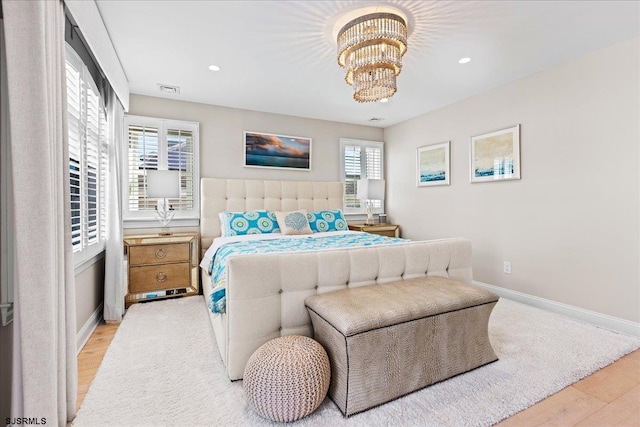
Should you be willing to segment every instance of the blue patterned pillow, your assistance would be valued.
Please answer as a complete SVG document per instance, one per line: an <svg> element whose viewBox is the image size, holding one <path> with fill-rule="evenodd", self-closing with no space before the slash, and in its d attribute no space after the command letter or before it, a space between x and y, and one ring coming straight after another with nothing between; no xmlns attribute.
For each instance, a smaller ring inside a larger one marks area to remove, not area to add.
<svg viewBox="0 0 640 427"><path fill-rule="evenodd" d="M341 210L337 209L338 210L328 210L309 212L307 213L307 217L311 229L314 233L318 232L337 231L348 230L348 225Z"/></svg>
<svg viewBox="0 0 640 427"><path fill-rule="evenodd" d="M239 212L222 212L219 214L222 236L225 237L239 235L256 234L279 233L280 231L274 214L265 210L257 210L259 211Z"/></svg>

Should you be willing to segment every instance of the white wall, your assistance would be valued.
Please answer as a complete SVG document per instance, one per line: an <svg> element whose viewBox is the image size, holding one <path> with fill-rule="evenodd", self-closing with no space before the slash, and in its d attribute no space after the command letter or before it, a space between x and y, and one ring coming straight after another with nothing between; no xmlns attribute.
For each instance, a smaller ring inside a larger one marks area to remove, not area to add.
<svg viewBox="0 0 640 427"><path fill-rule="evenodd" d="M404 236L415 240L462 236L472 239L474 247L474 279L490 284L636 322L640 321L639 227L640 175L640 95L639 38L634 38L567 63L385 129L387 164L387 208L391 218L402 226ZM491 183L469 183L469 137L513 125L521 123L522 180ZM451 140L451 185L447 187L416 187L416 147ZM503 261L512 261L512 275L502 273Z"/></svg>
<svg viewBox="0 0 640 427"><path fill-rule="evenodd" d="M138 95L131 95L129 113L127 114L199 122L200 126L200 177L282 180L340 181L340 138L348 138L378 141L382 141L383 129L379 128L267 113L161 98ZM274 170L259 168L248 168L243 166L243 131L255 131L312 138L311 171L281 170ZM153 233L159 232L160 228L129 228L124 230L125 235ZM173 231L199 231L199 227L169 227Z"/></svg>
<svg viewBox="0 0 640 427"><path fill-rule="evenodd" d="M339 138L348 138L381 141L383 136L383 130L379 128L267 113L160 98L137 95L131 95L129 114L200 122L200 177L288 180L339 181ZM254 131L312 138L311 171L275 170L243 167L243 131Z"/></svg>

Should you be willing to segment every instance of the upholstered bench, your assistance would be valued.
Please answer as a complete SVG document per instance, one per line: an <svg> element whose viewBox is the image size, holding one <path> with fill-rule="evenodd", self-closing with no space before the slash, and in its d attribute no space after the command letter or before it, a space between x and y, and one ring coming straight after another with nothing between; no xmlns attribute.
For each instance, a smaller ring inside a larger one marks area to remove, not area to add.
<svg viewBox="0 0 640 427"><path fill-rule="evenodd" d="M421 278L349 289L312 296L306 299L305 304L311 316L315 338L327 351L331 365L331 381L328 394L346 417L387 402L427 386L497 360L488 338L488 319L499 298L486 290L441 277Z"/></svg>

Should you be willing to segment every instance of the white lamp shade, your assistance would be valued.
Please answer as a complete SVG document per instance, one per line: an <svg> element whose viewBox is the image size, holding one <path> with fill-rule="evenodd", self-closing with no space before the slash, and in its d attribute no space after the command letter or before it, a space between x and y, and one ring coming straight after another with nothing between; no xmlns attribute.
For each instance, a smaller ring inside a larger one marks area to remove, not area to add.
<svg viewBox="0 0 640 427"><path fill-rule="evenodd" d="M381 179L361 179L357 181L357 193L356 198L362 200L384 200L385 190L385 181Z"/></svg>
<svg viewBox="0 0 640 427"><path fill-rule="evenodd" d="M179 171L171 170L147 170L147 198L180 198L180 175Z"/></svg>

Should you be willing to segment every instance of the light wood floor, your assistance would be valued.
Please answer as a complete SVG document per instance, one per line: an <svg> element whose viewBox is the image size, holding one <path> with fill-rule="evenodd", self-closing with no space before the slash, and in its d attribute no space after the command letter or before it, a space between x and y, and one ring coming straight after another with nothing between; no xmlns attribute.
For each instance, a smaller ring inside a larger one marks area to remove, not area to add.
<svg viewBox="0 0 640 427"><path fill-rule="evenodd" d="M90 337L78 356L78 388L77 409L79 409L100 365L107 350L116 332L119 324L100 324Z"/></svg>
<svg viewBox="0 0 640 427"><path fill-rule="evenodd" d="M546 426L640 427L640 350L637 350L586 378L564 389L533 406L498 424L499 427ZM79 382L78 393L78 407L79 409L91 382L117 329L117 324L100 325L92 335L78 357Z"/></svg>

